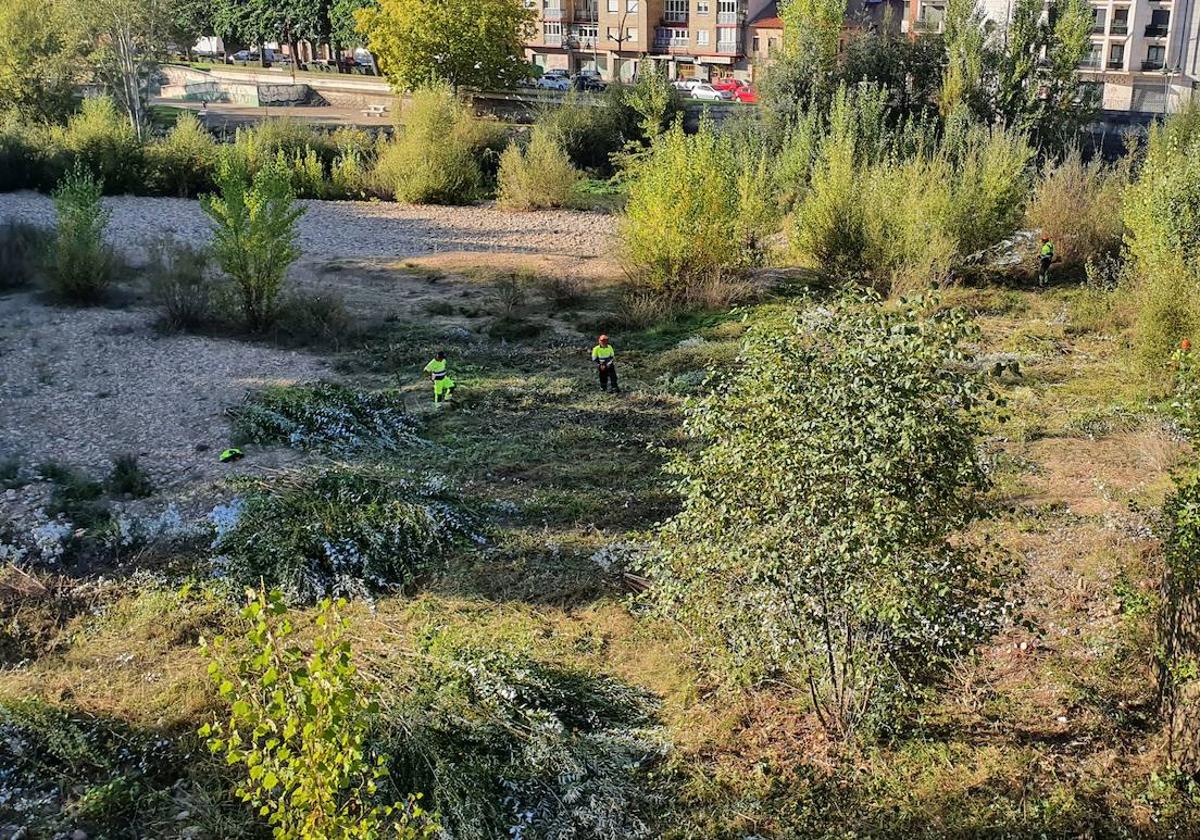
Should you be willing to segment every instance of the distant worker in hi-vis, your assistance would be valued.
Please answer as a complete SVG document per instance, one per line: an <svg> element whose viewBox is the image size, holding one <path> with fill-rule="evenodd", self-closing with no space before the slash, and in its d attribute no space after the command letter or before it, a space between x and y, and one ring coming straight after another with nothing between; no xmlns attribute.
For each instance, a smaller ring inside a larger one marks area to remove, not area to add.
<svg viewBox="0 0 1200 840"><path fill-rule="evenodd" d="M434 391L434 400L435 404L449 401L454 388L454 382L447 372L447 366L446 355L444 351L438 351L434 359L425 366L424 371L430 375Z"/></svg>
<svg viewBox="0 0 1200 840"><path fill-rule="evenodd" d="M599 335L598 343L592 350L591 359L597 366L601 390L607 392L610 384L614 393L620 393L615 366L615 350L609 343L608 335Z"/></svg>

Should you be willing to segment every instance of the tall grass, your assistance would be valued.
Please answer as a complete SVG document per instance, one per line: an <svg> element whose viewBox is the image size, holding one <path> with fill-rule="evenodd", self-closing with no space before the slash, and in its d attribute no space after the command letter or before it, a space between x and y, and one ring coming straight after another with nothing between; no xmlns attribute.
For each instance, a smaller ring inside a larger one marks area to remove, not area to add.
<svg viewBox="0 0 1200 840"><path fill-rule="evenodd" d="M1057 254L1065 268L1080 269L1090 261L1098 261L1116 254L1120 249L1125 228L1122 213L1124 192L1129 176L1129 157L1116 166L1108 166L1099 158L1085 163L1077 148L1070 151L1062 160L1045 166L1027 213L1027 224L1054 240Z"/></svg>

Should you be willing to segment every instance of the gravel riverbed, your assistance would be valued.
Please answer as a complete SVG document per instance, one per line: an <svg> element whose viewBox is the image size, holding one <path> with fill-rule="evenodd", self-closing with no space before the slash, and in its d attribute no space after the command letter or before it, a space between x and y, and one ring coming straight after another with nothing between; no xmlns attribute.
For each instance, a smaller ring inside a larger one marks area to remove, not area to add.
<svg viewBox="0 0 1200 840"><path fill-rule="evenodd" d="M598 213L568 211L506 212L487 206L456 207L414 206L380 202L308 201L299 202L308 209L299 225L301 249L306 259L370 259L412 257L451 251L495 251L591 258L611 255L615 237L615 217ZM112 214L107 236L125 250L165 234L197 244L209 239L209 223L196 200L146 197L118 196L104 199ZM53 201L47 196L30 192L0 194L0 223L12 219L50 225L54 221Z"/></svg>

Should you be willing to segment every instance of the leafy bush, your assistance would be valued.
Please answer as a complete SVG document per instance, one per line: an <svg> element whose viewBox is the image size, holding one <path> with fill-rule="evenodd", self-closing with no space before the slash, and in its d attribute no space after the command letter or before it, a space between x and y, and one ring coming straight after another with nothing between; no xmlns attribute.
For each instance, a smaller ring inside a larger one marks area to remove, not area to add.
<svg viewBox="0 0 1200 840"><path fill-rule="evenodd" d="M396 392L362 392L333 383L322 382L316 384L272 387L249 395L243 405L232 412L235 433L248 442L263 444L282 444L343 455L372 450L392 451L417 442L416 423L405 411L403 396Z"/></svg>
<svg viewBox="0 0 1200 840"><path fill-rule="evenodd" d="M186 112L181 114L168 134L160 141L149 144L146 149L148 176L152 189L161 194L182 197L193 197L212 188L214 171L217 160L217 145L213 137L201 124L195 115Z"/></svg>
<svg viewBox="0 0 1200 840"><path fill-rule="evenodd" d="M300 255L296 242L296 223L305 211L295 205L288 173L276 164L267 164L248 180L245 170L229 165L223 166L217 179L221 194L203 196L200 205L213 222L212 251L222 269L235 283L244 320L250 330L259 331L270 325L276 316L278 299L288 268Z"/></svg>
<svg viewBox="0 0 1200 840"><path fill-rule="evenodd" d="M204 325L212 318L213 301L212 282L208 275L209 251L169 238L162 238L151 243L148 248L147 274L153 299L162 310L162 325L171 330L192 330Z"/></svg>
<svg viewBox="0 0 1200 840"><path fill-rule="evenodd" d="M627 270L638 286L670 299L686 302L699 288L762 262L766 238L773 231L774 215L767 189L767 159L765 153L752 148L736 147L730 137L719 135L706 123L697 134L688 136L678 124L656 140L646 156L638 161L632 170L629 197L620 227Z"/></svg>
<svg viewBox="0 0 1200 840"><path fill-rule="evenodd" d="M638 126L642 139L648 142L653 140L675 122L677 116L683 111L682 98L679 92L668 79L666 67L656 62L649 62L640 69L636 83L624 93L624 103L639 116Z"/></svg>
<svg viewBox="0 0 1200 840"><path fill-rule="evenodd" d="M1194 103L1151 129L1146 156L1138 177L1127 189L1124 216L1134 293L1139 304L1135 330L1135 344L1141 361L1152 370L1163 370L1170 358L1170 354L1182 339L1195 337L1200 326L1200 104Z"/></svg>
<svg viewBox="0 0 1200 840"><path fill-rule="evenodd" d="M515 143L509 145L500 159L498 205L506 209L515 210L530 210L563 207L570 201L573 191L581 176L552 134L544 127L534 126L527 148L523 149Z"/></svg>
<svg viewBox="0 0 1200 840"><path fill-rule="evenodd" d="M31 283L37 274L40 266L49 254L55 235L41 226L12 220L0 224L0 291L19 288Z"/></svg>
<svg viewBox="0 0 1200 840"><path fill-rule="evenodd" d="M22 123L0 112L0 192L28 189L48 190L52 188L61 176L59 147L60 133L45 125Z"/></svg>
<svg viewBox="0 0 1200 840"><path fill-rule="evenodd" d="M978 334L962 311L936 309L936 301L913 299L894 307L845 301L795 314L790 323L753 330L745 340L737 369L686 410L685 430L702 448L674 459L684 509L661 528L644 565L654 584L646 596L655 607L688 627L702 657L719 676L755 682L770 678L807 695L817 718L833 735L848 736L863 724L887 725L897 702L937 680L960 656L997 631L1009 613L1006 591L1015 569L1007 559L970 544L959 533L979 512L979 495L989 482L976 443L989 394L984 377L964 367L965 345Z"/></svg>
<svg viewBox="0 0 1200 840"><path fill-rule="evenodd" d="M106 193L136 192L142 185L143 157L142 147L128 119L108 96L84 99L79 112L71 117L65 129L59 131L59 141L71 167L82 167L94 174Z"/></svg>
<svg viewBox="0 0 1200 840"><path fill-rule="evenodd" d="M536 126L548 133L566 153L573 165L580 169L608 175L613 171L612 157L622 149L625 139L622 123L621 102L616 96L606 96L598 102L590 98L581 99L571 92L559 106L547 110L538 115Z"/></svg>
<svg viewBox="0 0 1200 840"><path fill-rule="evenodd" d="M366 840L383 836L411 839L436 836L437 826L417 807L418 796L409 796L406 801L383 805L377 801L378 785L386 775L387 757L372 751L367 737L378 706L354 663L347 635L348 624L329 601L323 604L317 620L317 634L310 647L301 646L280 595L257 593L241 615L247 626L244 649L237 652L222 638L206 648L211 660L209 671L221 697L229 706L229 716L200 728L212 752L224 755L227 764L243 766L246 775L235 792L265 817L279 840Z"/></svg>
<svg viewBox="0 0 1200 840"><path fill-rule="evenodd" d="M236 521L220 533L214 543L229 578L245 586L265 585L282 590L291 603L311 603L328 596L369 598L374 593L395 591L413 583L420 574L428 571L453 539L466 533L466 523L437 488L423 486L387 472L336 467L313 474L297 474L243 482Z"/></svg>
<svg viewBox="0 0 1200 840"><path fill-rule="evenodd" d="M58 299L79 304L96 303L101 299L111 283L115 267L115 255L105 241L104 233L111 214L102 204L102 184L92 174L78 166L63 179L53 195L57 218L55 240L47 266L46 277L49 291Z"/></svg>
<svg viewBox="0 0 1200 840"><path fill-rule="evenodd" d="M402 116L404 124L393 141L381 148L375 171L375 179L381 192L395 196L396 201L419 204L466 204L480 197L486 183L480 156L496 143L496 128L475 117L467 105L458 100L446 86L432 86L415 91Z"/></svg>
<svg viewBox="0 0 1200 840"><path fill-rule="evenodd" d="M653 837L649 824L664 801L651 775L668 746L657 721L658 705L653 696L606 676L588 674L546 664L491 638L480 644L445 630L430 633L421 643L422 667L402 677L393 694L402 700L387 709L383 736L390 752L392 777L409 787L429 791L430 801L450 835L465 840L485 840L507 836L530 840L583 837L599 840L621 840Z"/></svg>

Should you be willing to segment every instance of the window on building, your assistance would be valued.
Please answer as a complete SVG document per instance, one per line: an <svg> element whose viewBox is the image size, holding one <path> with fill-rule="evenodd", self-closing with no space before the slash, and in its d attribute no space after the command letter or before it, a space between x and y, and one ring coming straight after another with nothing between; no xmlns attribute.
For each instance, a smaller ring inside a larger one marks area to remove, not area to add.
<svg viewBox="0 0 1200 840"><path fill-rule="evenodd" d="M708 46L709 42L709 30L702 29L697 31L696 36L696 41L698 46Z"/></svg>
<svg viewBox="0 0 1200 840"><path fill-rule="evenodd" d="M1105 30L1106 19L1107 13L1107 9L1100 7L1095 7L1092 9L1093 15L1093 33L1102 34Z"/></svg>
<svg viewBox="0 0 1200 840"><path fill-rule="evenodd" d="M737 23L738 0L717 0L717 6L718 10L717 17L717 22L720 24Z"/></svg>
<svg viewBox="0 0 1200 840"><path fill-rule="evenodd" d="M1158 70L1163 69L1165 62L1165 47L1161 45L1152 45L1148 47L1146 59L1143 63L1143 70Z"/></svg>
<svg viewBox="0 0 1200 840"><path fill-rule="evenodd" d="M626 42L631 43L638 43L638 28L626 28Z"/></svg>
<svg viewBox="0 0 1200 840"><path fill-rule="evenodd" d="M543 22L543 40L546 45L557 45L561 44L562 38L562 24L559 22Z"/></svg>
<svg viewBox="0 0 1200 840"><path fill-rule="evenodd" d="M1124 52L1125 48L1124 44L1114 44L1110 46L1107 68L1110 69L1123 69L1124 63Z"/></svg>
<svg viewBox="0 0 1200 840"><path fill-rule="evenodd" d="M772 37L768 37L767 42L767 56L769 57L773 56L776 50L777 46L777 39Z"/></svg>
<svg viewBox="0 0 1200 840"><path fill-rule="evenodd" d="M626 13L637 13L639 6L639 0L626 0Z"/></svg>
<svg viewBox="0 0 1200 840"><path fill-rule="evenodd" d="M1145 30L1145 37L1165 37L1168 31L1170 19L1170 10L1156 9L1151 11L1151 19Z"/></svg>
<svg viewBox="0 0 1200 840"><path fill-rule="evenodd" d="M664 11L664 21L671 23L683 23L688 21L688 0L666 0Z"/></svg>
<svg viewBox="0 0 1200 840"><path fill-rule="evenodd" d="M1110 34L1117 35L1123 35L1128 33L1129 8L1114 8L1112 20L1110 27Z"/></svg>
<svg viewBox="0 0 1200 840"><path fill-rule="evenodd" d="M696 12L700 15L707 15L710 11L710 4L709 0L697 0Z"/></svg>
<svg viewBox="0 0 1200 840"><path fill-rule="evenodd" d="M1081 62L1081 66L1089 68L1096 68L1100 66L1102 45L1098 43L1092 43L1088 53Z"/></svg>
<svg viewBox="0 0 1200 840"><path fill-rule="evenodd" d="M615 13L619 11L619 0L607 0L607 11L611 13Z"/></svg>
<svg viewBox="0 0 1200 840"><path fill-rule="evenodd" d="M760 38L756 33L752 38L752 53L757 54L760 52Z"/></svg>

